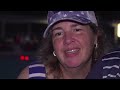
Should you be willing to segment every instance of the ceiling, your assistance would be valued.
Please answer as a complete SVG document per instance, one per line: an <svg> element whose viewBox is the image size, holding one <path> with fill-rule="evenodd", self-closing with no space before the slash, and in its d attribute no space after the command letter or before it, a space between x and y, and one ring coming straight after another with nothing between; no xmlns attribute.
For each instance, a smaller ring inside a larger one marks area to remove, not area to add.
<svg viewBox="0 0 120 90"><path fill-rule="evenodd" d="M47 23L46 19L47 15L46 17L47 13L47 11L0 11L0 21L2 21L6 22L4 21L9 22L35 22L42 23L46 24Z"/></svg>
<svg viewBox="0 0 120 90"><path fill-rule="evenodd" d="M7 19L14 20L19 20L17 19L21 20L25 19L23 20L29 20L31 19L34 20L32 19L37 20L39 19L46 20L47 16L45 15L47 15L47 11L0 11L0 20L6 19L9 20ZM114 20L120 20L120 11L95 11L96 15L101 18L101 20L109 22L112 22Z"/></svg>
<svg viewBox="0 0 120 90"><path fill-rule="evenodd" d="M0 11L0 17L1 15L25 15L25 16L42 17L46 16L47 13L47 11ZM106 19L109 18L110 19L111 18L112 19L112 18L119 18L120 15L120 11L95 11L96 14L100 15L100 16L103 16L104 18L106 18ZM111 18L111 17L113 17Z"/></svg>
<svg viewBox="0 0 120 90"><path fill-rule="evenodd" d="M120 11L96 11L96 15L97 14L102 17L103 20L107 20L110 21L115 20L119 20L120 18Z"/></svg>

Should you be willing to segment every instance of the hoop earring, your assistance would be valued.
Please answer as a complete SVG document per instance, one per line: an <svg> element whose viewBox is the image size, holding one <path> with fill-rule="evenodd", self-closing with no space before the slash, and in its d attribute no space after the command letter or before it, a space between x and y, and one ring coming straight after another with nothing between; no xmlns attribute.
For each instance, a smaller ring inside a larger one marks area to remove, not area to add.
<svg viewBox="0 0 120 90"><path fill-rule="evenodd" d="M53 51L53 56L56 56L55 51Z"/></svg>
<svg viewBox="0 0 120 90"><path fill-rule="evenodd" d="M98 44L96 42L95 47L96 50L98 48Z"/></svg>

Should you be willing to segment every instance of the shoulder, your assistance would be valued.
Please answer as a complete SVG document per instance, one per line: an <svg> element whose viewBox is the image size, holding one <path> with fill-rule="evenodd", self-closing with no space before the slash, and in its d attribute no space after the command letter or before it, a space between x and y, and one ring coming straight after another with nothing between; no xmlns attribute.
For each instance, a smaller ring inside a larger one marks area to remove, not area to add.
<svg viewBox="0 0 120 90"><path fill-rule="evenodd" d="M116 65L120 64L120 49L116 49L108 53L102 57L102 62L106 65L107 65L110 64L108 65L118 64Z"/></svg>
<svg viewBox="0 0 120 90"><path fill-rule="evenodd" d="M96 63L98 64L98 66L102 66L102 69L113 69L113 67L117 67L119 70L120 66L119 68L120 64L120 49L119 48L114 50L113 50L110 52L104 55L100 61L101 62ZM100 64L101 65L99 65L99 64Z"/></svg>
<svg viewBox="0 0 120 90"><path fill-rule="evenodd" d="M34 64L29 65L29 79L47 79L45 78L50 79L54 79L53 73L51 73L51 68L49 66L42 64L38 63L34 63Z"/></svg>
<svg viewBox="0 0 120 90"><path fill-rule="evenodd" d="M114 50L113 50L110 52L104 55L101 59L97 61L95 65L93 67L89 75L88 74L89 78L91 78L95 79L96 78L97 79L102 78L106 79L111 78L109 79L116 78L120 78L120 49L116 49Z"/></svg>
<svg viewBox="0 0 120 90"><path fill-rule="evenodd" d="M28 79L29 77L29 67L25 67L21 72L18 77L18 79Z"/></svg>
<svg viewBox="0 0 120 90"><path fill-rule="evenodd" d="M33 63L32 63L28 66L23 69L20 73L17 79L35 79L40 78L41 79L46 77L46 73L45 75L46 71L44 64L36 63L37 62Z"/></svg>
<svg viewBox="0 0 120 90"><path fill-rule="evenodd" d="M113 51L109 53L108 53L102 58L103 66L103 78L108 79L114 79L112 78L116 79L120 79L120 49L118 49Z"/></svg>
<svg viewBox="0 0 120 90"><path fill-rule="evenodd" d="M44 64L37 63L33 63L29 65L29 79L45 79L46 77L46 69Z"/></svg>
<svg viewBox="0 0 120 90"><path fill-rule="evenodd" d="M112 59L109 57L113 57L114 60L115 59L117 59L114 57L119 57L120 59L120 49L116 49L114 50L110 52L109 52L102 57L103 61L106 61L103 59L108 58Z"/></svg>

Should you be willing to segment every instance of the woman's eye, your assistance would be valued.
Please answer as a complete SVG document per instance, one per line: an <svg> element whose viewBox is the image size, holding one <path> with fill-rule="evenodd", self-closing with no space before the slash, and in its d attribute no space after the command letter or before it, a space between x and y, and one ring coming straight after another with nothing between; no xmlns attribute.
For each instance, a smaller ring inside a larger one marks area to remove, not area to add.
<svg viewBox="0 0 120 90"><path fill-rule="evenodd" d="M54 34L56 35L54 36L59 36L63 33L59 32Z"/></svg>
<svg viewBox="0 0 120 90"><path fill-rule="evenodd" d="M81 31L81 29L75 29L76 32Z"/></svg>
<svg viewBox="0 0 120 90"><path fill-rule="evenodd" d="M61 32L53 32L53 36L55 37L59 37L64 33L60 31Z"/></svg>

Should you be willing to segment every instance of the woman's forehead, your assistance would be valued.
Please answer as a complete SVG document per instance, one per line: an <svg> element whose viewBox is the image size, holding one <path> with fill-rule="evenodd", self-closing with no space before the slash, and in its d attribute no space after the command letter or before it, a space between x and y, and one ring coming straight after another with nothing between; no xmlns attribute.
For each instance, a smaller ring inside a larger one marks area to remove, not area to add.
<svg viewBox="0 0 120 90"><path fill-rule="evenodd" d="M84 25L77 22L69 21L63 21L58 23L57 23L53 25L52 29L59 26L63 26L67 27L68 26L72 27L81 26L90 26L87 24L85 25L84 23Z"/></svg>

